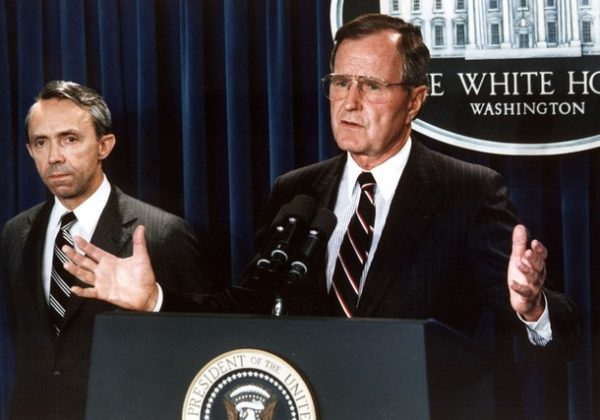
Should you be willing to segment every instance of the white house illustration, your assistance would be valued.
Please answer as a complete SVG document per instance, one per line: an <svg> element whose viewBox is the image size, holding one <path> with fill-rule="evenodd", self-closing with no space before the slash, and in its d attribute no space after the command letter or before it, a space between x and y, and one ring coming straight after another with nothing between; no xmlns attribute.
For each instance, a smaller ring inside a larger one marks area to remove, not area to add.
<svg viewBox="0 0 600 420"><path fill-rule="evenodd" d="M380 0L380 12L399 17L420 27L425 41L431 51L432 57L463 57L467 59L491 59L547 57L571 57L600 54L600 0Z"/></svg>

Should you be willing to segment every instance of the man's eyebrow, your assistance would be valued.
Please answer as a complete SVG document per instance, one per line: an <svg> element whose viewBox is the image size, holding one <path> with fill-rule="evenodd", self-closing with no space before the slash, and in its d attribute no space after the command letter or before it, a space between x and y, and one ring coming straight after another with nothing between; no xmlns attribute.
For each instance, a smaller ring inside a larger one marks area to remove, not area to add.
<svg viewBox="0 0 600 420"><path fill-rule="evenodd" d="M79 130L75 129L68 129L63 131L62 131L57 134L58 137L64 137L70 135L79 135ZM34 133L29 137L29 142L34 141L40 139L46 139L50 138L50 136L46 134L42 133L38 134Z"/></svg>

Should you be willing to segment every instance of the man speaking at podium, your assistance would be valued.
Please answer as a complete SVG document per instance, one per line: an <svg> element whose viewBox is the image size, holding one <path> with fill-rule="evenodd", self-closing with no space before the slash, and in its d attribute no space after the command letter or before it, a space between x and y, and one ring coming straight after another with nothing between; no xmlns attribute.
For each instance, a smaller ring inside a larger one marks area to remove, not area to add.
<svg viewBox="0 0 600 420"><path fill-rule="evenodd" d="M490 169L460 161L429 150L411 137L411 122L419 113L427 95L427 71L429 52L422 40L419 29L398 19L383 15L366 15L346 24L337 32L331 59L332 73L323 78L325 93L329 99L333 134L342 154L331 159L289 172L278 178L272 190L257 238L258 249L263 250L271 237L271 222L283 206L300 193L313 197L320 206L331 209L339 221L322 255L317 255L302 280L303 290L291 296L291 314L354 317L378 317L420 319L433 318L467 334L473 334L485 306L493 311L499 331L516 335L535 358L554 358L558 362L567 360L578 350L579 322L575 307L567 298L544 287L546 250L540 242L534 240L528 250L526 230L518 222L501 176ZM93 287L73 289L78 295L108 300L118 305L141 310L152 310L159 293L145 248L143 232L140 228L133 239L136 251L131 259L118 259L80 240L78 244L88 257L67 251L72 262L65 267ZM206 310L201 296L195 296L197 310ZM256 276L249 275L245 285L256 286ZM164 292L164 309L169 308L170 292ZM255 273L255 262L247 272ZM136 276L142 266L145 274Z"/></svg>

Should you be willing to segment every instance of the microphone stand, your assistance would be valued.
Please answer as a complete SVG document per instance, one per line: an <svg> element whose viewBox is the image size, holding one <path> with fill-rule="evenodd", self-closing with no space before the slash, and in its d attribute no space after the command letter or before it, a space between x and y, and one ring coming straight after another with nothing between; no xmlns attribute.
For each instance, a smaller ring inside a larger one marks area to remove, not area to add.
<svg viewBox="0 0 600 420"><path fill-rule="evenodd" d="M276 287L274 303L272 309L271 314L276 317L284 316L288 314L287 304L285 300L286 297L289 296L291 290L296 276L294 276L289 273L273 273L276 278Z"/></svg>
<svg viewBox="0 0 600 420"><path fill-rule="evenodd" d="M271 315L277 317L285 316L288 312L286 298L289 294L292 283L291 274L280 270L285 267L279 264L271 264L268 259L264 258L259 260L252 275L253 283L261 285L260 287L264 290L270 289L274 291L274 298L271 310Z"/></svg>
<svg viewBox="0 0 600 420"><path fill-rule="evenodd" d="M284 304L282 296L276 295L275 300L271 313L273 316L278 317L282 316L284 313Z"/></svg>

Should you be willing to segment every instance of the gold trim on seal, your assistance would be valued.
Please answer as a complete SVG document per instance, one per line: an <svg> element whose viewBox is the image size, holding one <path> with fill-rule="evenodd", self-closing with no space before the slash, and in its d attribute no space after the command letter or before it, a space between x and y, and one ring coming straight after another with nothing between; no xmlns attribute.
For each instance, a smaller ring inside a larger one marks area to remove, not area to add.
<svg viewBox="0 0 600 420"><path fill-rule="evenodd" d="M206 420L211 418L210 412L213 405L225 404L229 418L238 418L243 411L261 411L260 420L269 420L276 404L287 405L294 419L311 420L317 419L314 401L309 388L299 372L283 359L271 353L262 350L246 348L230 351L219 355L204 365L194 378L187 391L182 412L182 420ZM277 401L276 397L260 387L261 383L267 383L284 396L285 401ZM220 402L212 400L224 385L232 389ZM235 381L240 381L240 387L235 387Z"/></svg>

